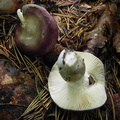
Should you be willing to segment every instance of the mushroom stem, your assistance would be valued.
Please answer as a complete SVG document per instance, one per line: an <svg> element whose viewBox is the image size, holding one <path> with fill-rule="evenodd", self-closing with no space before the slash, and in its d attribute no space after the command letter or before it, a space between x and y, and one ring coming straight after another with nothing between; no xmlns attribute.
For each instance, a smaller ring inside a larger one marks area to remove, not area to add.
<svg viewBox="0 0 120 120"><path fill-rule="evenodd" d="M58 58L57 64L58 66L59 71L61 75L64 79L65 81L70 82L75 82L79 80L84 76L85 72L85 67L84 60L73 51L69 50L63 50Z"/></svg>
<svg viewBox="0 0 120 120"><path fill-rule="evenodd" d="M25 19L23 15L23 14L19 8L17 11L17 14L23 26L25 26Z"/></svg>

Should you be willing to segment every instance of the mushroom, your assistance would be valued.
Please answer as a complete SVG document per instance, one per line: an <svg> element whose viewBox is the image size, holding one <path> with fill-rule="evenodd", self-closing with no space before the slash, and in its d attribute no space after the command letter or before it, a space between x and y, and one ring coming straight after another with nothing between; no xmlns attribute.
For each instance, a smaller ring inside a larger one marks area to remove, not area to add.
<svg viewBox="0 0 120 120"><path fill-rule="evenodd" d="M57 41L58 35L58 28L57 24L55 20L46 9L38 5L34 4L27 4L22 7L22 12L19 8L17 11L17 14L21 22L21 23L17 25L15 32L15 42L17 46L19 49L20 50L26 54L35 55L42 55L48 53L53 48Z"/></svg>
<svg viewBox="0 0 120 120"><path fill-rule="evenodd" d="M90 53L81 52L73 51L65 49L60 54L57 61L53 66L49 75L48 80L48 86L50 94L51 97L56 104L60 107L64 109L71 110L81 111L94 109L100 107L105 103L107 98L105 88L105 82L104 67L102 61L92 54ZM89 79L92 78L91 80Z"/></svg>
<svg viewBox="0 0 120 120"><path fill-rule="evenodd" d="M18 7L18 1L16 0L0 0L0 13L11 13L15 12Z"/></svg>

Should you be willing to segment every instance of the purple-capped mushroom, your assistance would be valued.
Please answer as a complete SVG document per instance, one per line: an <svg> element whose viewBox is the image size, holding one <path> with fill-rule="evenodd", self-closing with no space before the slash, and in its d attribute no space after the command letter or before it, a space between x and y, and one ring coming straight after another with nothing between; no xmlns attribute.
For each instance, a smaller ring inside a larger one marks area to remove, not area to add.
<svg viewBox="0 0 120 120"><path fill-rule="evenodd" d="M52 47L53 48L57 41L58 37L58 27L56 22L52 15L44 8L38 5L34 4L27 4L22 7L22 12L19 8L17 11L17 14L21 22L21 23L16 26L15 35L15 42L17 46L19 49L20 50L26 54L33 55L43 55L51 51Z"/></svg>

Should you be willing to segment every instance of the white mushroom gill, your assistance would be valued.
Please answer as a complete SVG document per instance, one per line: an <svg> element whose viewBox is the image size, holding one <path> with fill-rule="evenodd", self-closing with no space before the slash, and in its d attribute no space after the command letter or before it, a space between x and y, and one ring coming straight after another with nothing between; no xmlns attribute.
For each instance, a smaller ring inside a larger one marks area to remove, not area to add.
<svg viewBox="0 0 120 120"><path fill-rule="evenodd" d="M29 15L24 16L24 9L22 9L22 12L19 8L17 11L17 14L20 20L22 27L22 35L20 35L21 42L26 46L31 47L31 46L35 46L37 43L38 45L37 40L38 38L41 33L41 31L39 31L39 20L37 16L33 15L32 14L28 16ZM38 31L40 32L35 32Z"/></svg>
<svg viewBox="0 0 120 120"><path fill-rule="evenodd" d="M105 88L105 81L104 68L103 64L100 59L89 53L72 51L68 50L63 50L60 54L57 61L54 65L49 75L48 80L48 86L50 93L51 96L53 100L59 107L70 110L77 110L81 111L85 110L89 110L97 108L103 105L105 102L107 98ZM90 84L89 76L90 77L90 76L93 78L94 82L93 84Z"/></svg>

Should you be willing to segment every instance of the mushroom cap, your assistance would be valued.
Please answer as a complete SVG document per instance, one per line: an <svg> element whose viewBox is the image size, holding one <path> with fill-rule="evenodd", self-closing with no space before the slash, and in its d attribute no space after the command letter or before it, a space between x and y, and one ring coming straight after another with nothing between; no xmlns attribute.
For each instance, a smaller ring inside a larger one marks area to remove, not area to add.
<svg viewBox="0 0 120 120"><path fill-rule="evenodd" d="M43 7L35 4L27 4L22 6L22 12L24 20L24 24L18 23L15 30L15 42L20 51L21 51L26 54L30 55L39 56L46 54L52 50L58 39L58 26L55 20L51 14ZM18 9L17 12L20 17L20 9Z"/></svg>
<svg viewBox="0 0 120 120"><path fill-rule="evenodd" d="M76 81L75 85L72 85L72 83L66 82L63 78L59 72L59 69L57 65L57 62L54 64L48 78L48 86L50 94L51 97L56 104L60 107L64 109L71 110L81 111L94 109L100 107L105 103L107 98L105 88L105 81L104 68L103 64L100 59L99 59L90 53L80 52L76 52L76 54L84 59L85 67L85 73L83 77L82 77L80 81ZM94 84L90 84L89 78L90 76L94 79L95 83ZM83 81L84 81L84 84L78 82Z"/></svg>

